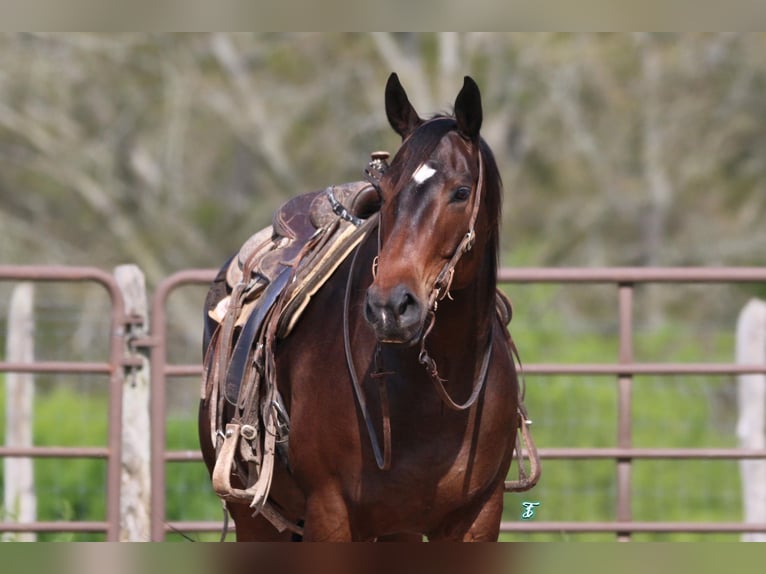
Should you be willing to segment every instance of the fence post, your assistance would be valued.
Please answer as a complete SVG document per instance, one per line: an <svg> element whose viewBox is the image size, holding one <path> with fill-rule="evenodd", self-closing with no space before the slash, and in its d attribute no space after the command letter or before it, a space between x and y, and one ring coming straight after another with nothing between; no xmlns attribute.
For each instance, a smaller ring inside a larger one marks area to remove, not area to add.
<svg viewBox="0 0 766 574"><path fill-rule="evenodd" d="M115 278L123 294L126 315L136 321L126 325L126 343L125 356L138 362L140 366L126 366L123 389L122 456L120 511L120 541L150 541L150 506L151 496L150 463L149 386L150 376L149 358L145 352L130 344L132 339L145 336L148 324L148 302L143 272L135 264L117 266L114 270Z"/></svg>
<svg viewBox="0 0 766 574"><path fill-rule="evenodd" d="M10 447L29 447L33 445L34 374L28 373L10 373L5 374L6 396L6 445ZM20 523L36 522L37 512L37 504L35 491L33 459L6 457L4 461L4 499L5 519ZM19 283L14 289L10 301L6 355L8 361L25 363L34 361L34 287L32 283ZM36 533L5 533L2 537L2 541L36 541Z"/></svg>
<svg viewBox="0 0 766 574"><path fill-rule="evenodd" d="M764 413L766 409L766 374L746 374L738 376L738 408L739 418L737 426L737 434L740 448L763 449L766 445L766 430ZM766 302L752 298L742 310L738 319L736 341L736 360L738 364L766 364ZM766 460L740 460L745 523L766 523ZM742 541L766 541L766 533L746 533L742 535Z"/></svg>

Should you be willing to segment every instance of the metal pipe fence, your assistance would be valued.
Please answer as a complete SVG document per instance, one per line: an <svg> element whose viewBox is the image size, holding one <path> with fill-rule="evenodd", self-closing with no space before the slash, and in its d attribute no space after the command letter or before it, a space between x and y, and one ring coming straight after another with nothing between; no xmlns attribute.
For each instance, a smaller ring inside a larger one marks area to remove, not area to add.
<svg viewBox="0 0 766 574"><path fill-rule="evenodd" d="M619 540L629 540L633 533L654 532L728 533L766 532L766 524L746 524L742 522L648 522L631 520L631 483L634 461L679 459L750 460L766 459L766 449L714 448L650 448L633 446L631 413L634 377L646 375L676 376L766 374L766 364L753 364L677 362L659 363L642 362L636 359L634 345L635 287L647 284L711 284L766 283L766 268L630 268L502 268L498 277L500 284L599 284L612 286L618 325L617 355L614 360L595 363L537 363L524 365L524 374L542 376L589 376L613 378L617 396L617 421L615 446L600 448L551 448L540 444L540 458L551 460L610 460L614 462L616 486L615 520L599 522L545 521L502 522L502 532L599 532L613 533ZM125 327L133 319L125 316L123 298L111 274L94 268L0 266L0 281L19 280L42 281L92 281L104 286L111 299L111 335L109 357L101 363L54 361L21 364L0 362L0 371L97 373L109 375L109 438L106 447L36 447L25 449L0 447L0 457L19 456L72 458L80 456L107 459L107 516L104 522L44 522L28 524L1 523L0 531L105 531L108 540L118 540L119 517L121 389L124 368L135 365L125 355ZM151 372L150 423L151 441L151 540L160 541L172 530L191 532L220 531L220 521L166 521L166 464L186 461L201 465L201 455L195 450L167 451L166 441L167 381L178 377L201 376L201 364L175 364L168 361L168 297L181 286L209 284L216 270L195 269L174 273L159 284L151 299L151 321L149 334L133 344L149 349Z"/></svg>

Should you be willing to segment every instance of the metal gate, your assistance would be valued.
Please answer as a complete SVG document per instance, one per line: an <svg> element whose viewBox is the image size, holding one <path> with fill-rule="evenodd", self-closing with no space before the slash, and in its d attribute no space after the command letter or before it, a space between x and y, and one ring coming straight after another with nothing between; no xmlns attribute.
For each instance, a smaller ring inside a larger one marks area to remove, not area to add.
<svg viewBox="0 0 766 574"><path fill-rule="evenodd" d="M107 445L100 447L46 447L12 448L0 446L0 457L63 458L88 458L107 459L106 491L106 516L104 521L88 522L65 521L20 523L6 522L0 524L0 531L9 532L105 532L107 540L116 542L119 538L120 522L120 486L122 398L123 370L130 364L125 355L125 343L126 327L132 320L125 315L122 294L113 276L97 268L54 266L0 266L0 281L65 282L91 282L103 286L110 297L111 305L109 355L101 362L81 362L55 361L22 363L0 362L0 372L102 374L109 376L108 427Z"/></svg>

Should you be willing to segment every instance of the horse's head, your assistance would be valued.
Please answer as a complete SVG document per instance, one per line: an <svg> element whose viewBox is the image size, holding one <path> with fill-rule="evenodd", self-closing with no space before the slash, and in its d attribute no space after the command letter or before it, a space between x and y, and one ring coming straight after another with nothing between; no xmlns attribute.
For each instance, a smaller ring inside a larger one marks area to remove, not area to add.
<svg viewBox="0 0 766 574"><path fill-rule="evenodd" d="M414 110L396 75L392 74L386 87L386 112L390 124L404 141L379 183L383 202L380 214L380 251L376 262L374 280L367 293L365 315L380 341L414 345L423 335L429 312L450 289L459 290L474 281L486 249L491 247L492 273L496 264L497 222L500 198L500 180L492 155L479 136L482 119L480 91L474 81L467 76L454 104L454 117L441 116L425 121Z"/></svg>

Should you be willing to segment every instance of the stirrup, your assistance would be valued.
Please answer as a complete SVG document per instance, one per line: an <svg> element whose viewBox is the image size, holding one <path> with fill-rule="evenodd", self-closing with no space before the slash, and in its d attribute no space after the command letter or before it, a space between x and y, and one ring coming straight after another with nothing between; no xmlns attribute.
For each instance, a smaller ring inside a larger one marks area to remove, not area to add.
<svg viewBox="0 0 766 574"><path fill-rule="evenodd" d="M237 449L241 435L241 425L235 424L227 424L224 442L217 458L212 477L212 482L215 493L223 500L239 503L246 503L252 507L258 507L253 515L262 514L274 527L280 533L289 530L299 535L303 536L303 529L298 525L284 517L267 499L263 499L259 492L264 490L260 480L247 489L239 489L231 486L231 472L234 460L234 455Z"/></svg>

